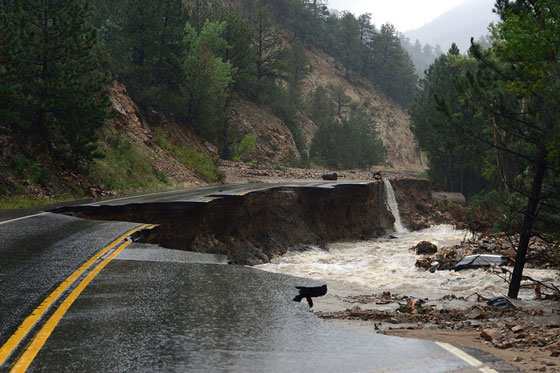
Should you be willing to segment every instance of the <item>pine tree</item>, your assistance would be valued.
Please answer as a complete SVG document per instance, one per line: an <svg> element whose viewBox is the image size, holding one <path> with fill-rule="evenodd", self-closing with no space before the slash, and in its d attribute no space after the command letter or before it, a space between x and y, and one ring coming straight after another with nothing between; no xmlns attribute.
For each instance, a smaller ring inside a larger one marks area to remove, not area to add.
<svg viewBox="0 0 560 373"><path fill-rule="evenodd" d="M180 111L179 89L182 76L181 67L181 59L184 48L183 43L183 31L187 16L187 10L181 0L164 0L156 2L147 0L124 0L112 5L112 11L97 27L104 31L106 47L113 58L111 69L117 74L117 78L125 83L133 96L158 108L163 108L169 111ZM101 0L95 0L96 4L105 2Z"/></svg>
<svg viewBox="0 0 560 373"><path fill-rule="evenodd" d="M186 49L185 56L183 60L183 89L186 100L186 111L189 122L198 134L214 144L223 144L223 132L219 125L224 123L223 118L227 95L227 88L233 82L232 77L235 71L229 61L223 61L218 52L230 47L222 37L226 24L206 21L199 34L188 22L185 28L185 35L184 42Z"/></svg>
<svg viewBox="0 0 560 373"><path fill-rule="evenodd" d="M350 96L346 95L345 89L343 85L339 83L335 84L329 84L328 89L331 98L334 102L336 106L336 112L338 117L342 117L342 111L345 107L349 106L352 101Z"/></svg>
<svg viewBox="0 0 560 373"><path fill-rule="evenodd" d="M277 75L280 61L284 53L284 50L279 32L270 17L270 14L262 0L254 0L250 21L254 29L254 33L253 48L255 52L256 78L259 83L268 78L275 78Z"/></svg>
<svg viewBox="0 0 560 373"><path fill-rule="evenodd" d="M94 54L94 49L98 41L95 29L89 24L89 4L73 0L33 0L22 2L12 0L4 2L11 25L17 31L10 36L16 39L8 42L18 51L12 51L8 63L7 71L10 71L10 81L16 88L22 101L18 106L19 118L29 129L31 136L42 141L58 154L75 163L90 159L97 154L97 130L103 125L108 109L108 100L101 95L102 88L107 81L106 77L98 72L98 62Z"/></svg>
<svg viewBox="0 0 560 373"><path fill-rule="evenodd" d="M468 75L464 83L463 101L490 125L505 135L489 141L479 134L473 133L473 137L515 157L517 163L527 166L519 177L520 181L509 186L524 199L523 220L518 229L520 236L513 273L507 295L515 299L518 295L530 241L535 225L543 221L540 212L548 210L555 216L560 208L557 198L560 175L560 161L558 150L560 143L560 112L558 108L558 99L560 92L560 75L558 67L560 51L550 46L557 45L560 38L560 24L558 20L560 5L557 0L498 0L495 7L502 20L492 28L494 44L490 51L484 51L479 44L473 43L470 52L480 63L476 72Z"/></svg>

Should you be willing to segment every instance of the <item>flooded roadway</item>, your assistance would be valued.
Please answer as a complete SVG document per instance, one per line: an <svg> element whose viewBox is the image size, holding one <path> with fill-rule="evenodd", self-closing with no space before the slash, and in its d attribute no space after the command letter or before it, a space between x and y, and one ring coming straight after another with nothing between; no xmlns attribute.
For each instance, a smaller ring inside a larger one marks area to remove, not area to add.
<svg viewBox="0 0 560 373"><path fill-rule="evenodd" d="M267 372L370 372L384 371L421 372L478 371L432 342L405 339L345 329L324 322L309 311L305 303L296 303L291 300L296 293L295 285L314 285L313 281L260 271L244 267L213 264L187 263L189 259L179 260L178 253L164 254L158 259L156 250L141 252L146 246L128 248L97 277L77 300L47 341L29 369L33 372L71 371L148 372L158 371Z"/></svg>

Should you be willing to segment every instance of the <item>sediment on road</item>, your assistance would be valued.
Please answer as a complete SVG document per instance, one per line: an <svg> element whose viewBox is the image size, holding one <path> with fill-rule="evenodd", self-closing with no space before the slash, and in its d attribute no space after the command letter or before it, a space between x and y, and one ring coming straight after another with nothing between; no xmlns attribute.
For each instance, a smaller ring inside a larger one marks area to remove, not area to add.
<svg viewBox="0 0 560 373"><path fill-rule="evenodd" d="M289 250L304 250L312 246L324 247L326 243L341 240L367 239L384 234L392 230L394 219L384 203L383 182L372 181L368 183L339 184L332 188L306 187L280 187L239 195L221 196L207 203L187 202L132 204L120 206L82 206L61 208L53 211L79 217L103 220L128 221L161 225L158 229L141 238L143 242L157 244L169 248L227 255L232 263L252 265L270 261L273 257L284 254ZM429 181L418 179L399 179L392 182L405 224L413 228L424 227L427 223L425 216L431 205Z"/></svg>

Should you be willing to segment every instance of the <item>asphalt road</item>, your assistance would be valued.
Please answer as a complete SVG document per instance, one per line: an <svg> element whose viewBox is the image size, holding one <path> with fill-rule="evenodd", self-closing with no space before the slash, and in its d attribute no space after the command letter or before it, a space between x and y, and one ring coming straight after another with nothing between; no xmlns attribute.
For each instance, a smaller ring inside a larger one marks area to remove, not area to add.
<svg viewBox="0 0 560 373"><path fill-rule="evenodd" d="M482 354L475 359L451 347L426 341L411 340L343 329L317 319L304 304L291 301L295 293L294 285L309 284L307 280L267 273L249 268L224 265L225 258L181 252L129 242L125 237L134 230L152 228L133 223L86 220L34 210L0 212L0 370L53 372L72 371L190 371L281 372L287 371L354 372L388 371L441 372L457 371L464 372L486 371L501 364ZM172 191L91 202L87 204L118 204L175 201L207 201L222 194L242 195L254 190L278 186L269 184L246 184L217 186L181 191ZM306 187L333 187L333 183L301 183Z"/></svg>

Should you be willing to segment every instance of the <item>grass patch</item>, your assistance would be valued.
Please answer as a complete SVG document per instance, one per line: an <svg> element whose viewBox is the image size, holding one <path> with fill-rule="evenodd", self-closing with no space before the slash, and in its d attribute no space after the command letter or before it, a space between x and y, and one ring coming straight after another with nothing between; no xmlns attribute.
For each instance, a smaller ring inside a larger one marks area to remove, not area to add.
<svg viewBox="0 0 560 373"><path fill-rule="evenodd" d="M225 176L222 171L220 171L214 159L209 154L195 149L178 146L170 143L164 131L158 128L155 132L155 140L157 144L165 150L169 152L174 156L186 167L192 171L202 179L209 183L222 181Z"/></svg>
<svg viewBox="0 0 560 373"><path fill-rule="evenodd" d="M147 156L144 154L128 140L114 135L106 136L108 147L105 151L106 157L102 159L95 160L89 175L97 182L104 185L106 189L118 191L141 190L155 190L171 185L168 177L165 173L154 170Z"/></svg>
<svg viewBox="0 0 560 373"><path fill-rule="evenodd" d="M0 199L0 210L16 209L34 207L42 206L64 202L69 201L75 198L71 196L62 196L51 199L43 198L32 198L20 196L16 197L10 197L2 196Z"/></svg>

